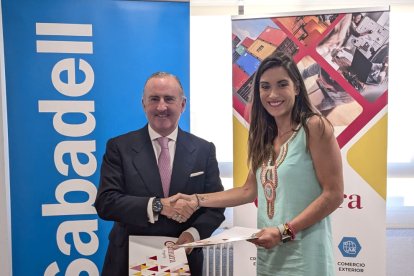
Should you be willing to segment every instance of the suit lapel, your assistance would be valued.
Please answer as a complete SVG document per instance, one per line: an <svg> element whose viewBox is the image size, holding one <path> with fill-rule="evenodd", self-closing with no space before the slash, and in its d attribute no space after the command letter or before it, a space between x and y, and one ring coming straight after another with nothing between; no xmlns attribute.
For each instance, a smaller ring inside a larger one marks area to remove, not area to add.
<svg viewBox="0 0 414 276"><path fill-rule="evenodd" d="M179 129L177 137L176 150L173 165L173 169L170 188L169 195L174 195L179 192L182 192L186 190L186 185L194 163L195 161L195 157L194 153L196 148L188 134Z"/></svg>
<svg viewBox="0 0 414 276"><path fill-rule="evenodd" d="M141 177L141 180L149 191L151 195L158 197L163 197L163 193L161 181L156 160L154 153L153 147L148 132L148 125L140 130L138 132L132 144L133 163L138 173Z"/></svg>

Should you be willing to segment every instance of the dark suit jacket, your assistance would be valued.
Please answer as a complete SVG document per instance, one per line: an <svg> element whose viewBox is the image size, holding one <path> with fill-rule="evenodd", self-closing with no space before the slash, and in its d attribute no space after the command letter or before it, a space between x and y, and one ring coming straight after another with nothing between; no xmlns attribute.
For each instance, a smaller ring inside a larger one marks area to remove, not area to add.
<svg viewBox="0 0 414 276"><path fill-rule="evenodd" d="M150 197L163 197L162 185L153 148L146 124L144 128L113 138L108 141L101 168L100 183L95 203L95 207L100 218L115 222L109 236L109 243L102 274L116 276L128 275L128 235L144 235L177 237L188 228L193 227L197 229L201 239L208 238L224 219L224 209L206 208L200 208L184 223L179 223L160 215L158 220L153 224L148 221L147 207ZM169 194L173 195L179 192L188 194L213 192L223 190L219 174L218 164L216 158L214 144L179 129L178 132ZM203 256L201 250L193 250L188 258L192 275L201 275ZM200 175L192 177L189 176L196 172L205 172Z"/></svg>

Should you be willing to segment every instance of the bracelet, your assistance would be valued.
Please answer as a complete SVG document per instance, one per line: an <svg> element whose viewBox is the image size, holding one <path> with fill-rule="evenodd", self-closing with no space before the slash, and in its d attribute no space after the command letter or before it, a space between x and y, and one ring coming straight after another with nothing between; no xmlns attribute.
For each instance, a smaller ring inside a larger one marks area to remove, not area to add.
<svg viewBox="0 0 414 276"><path fill-rule="evenodd" d="M196 209L197 211L200 207L200 201L197 193L195 193L195 196L197 200L197 204Z"/></svg>
<svg viewBox="0 0 414 276"><path fill-rule="evenodd" d="M281 242L284 243L288 242L292 240L293 240L292 236L289 231L288 228L287 224L281 224L277 226L277 227L281 234Z"/></svg>
<svg viewBox="0 0 414 276"><path fill-rule="evenodd" d="M281 224L277 226L278 229L280 233L281 239L282 239L283 234L284 236L285 230L284 224Z"/></svg>
<svg viewBox="0 0 414 276"><path fill-rule="evenodd" d="M287 233L291 236L292 240L294 240L296 236L296 232L294 228L293 228L289 222L286 222L284 226L285 226L285 229Z"/></svg>

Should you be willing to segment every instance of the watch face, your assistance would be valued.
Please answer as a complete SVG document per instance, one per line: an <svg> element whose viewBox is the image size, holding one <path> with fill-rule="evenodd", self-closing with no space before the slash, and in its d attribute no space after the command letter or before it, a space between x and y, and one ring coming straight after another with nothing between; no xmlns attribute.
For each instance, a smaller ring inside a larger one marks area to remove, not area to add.
<svg viewBox="0 0 414 276"><path fill-rule="evenodd" d="M282 243L284 243L288 242L292 240L292 237L289 235L283 235L282 238Z"/></svg>
<svg viewBox="0 0 414 276"><path fill-rule="evenodd" d="M158 198L157 198L153 200L153 212L158 213L160 213L162 210L163 206L160 199Z"/></svg>

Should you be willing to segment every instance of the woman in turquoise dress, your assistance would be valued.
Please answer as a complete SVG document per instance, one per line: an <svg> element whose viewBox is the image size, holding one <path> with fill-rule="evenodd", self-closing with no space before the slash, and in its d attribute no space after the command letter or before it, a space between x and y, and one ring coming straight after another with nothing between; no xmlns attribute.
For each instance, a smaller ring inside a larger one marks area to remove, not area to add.
<svg viewBox="0 0 414 276"><path fill-rule="evenodd" d="M248 142L248 158L250 170L245 185L217 193L188 195L179 194L175 197L189 200L196 207L231 207L251 202L258 197L258 228L257 239L251 241L258 246L257 275L274 275L305 276L334 275L334 268L331 227L329 215L343 202L343 176L340 150L335 137L332 125L311 104L302 78L296 64L291 57L281 52L276 52L263 60L256 73L253 88L251 118Z"/></svg>

